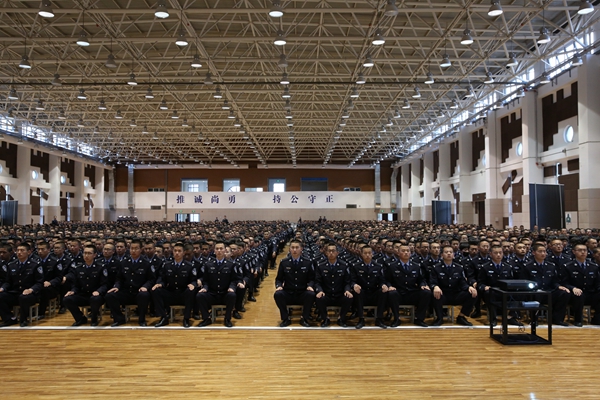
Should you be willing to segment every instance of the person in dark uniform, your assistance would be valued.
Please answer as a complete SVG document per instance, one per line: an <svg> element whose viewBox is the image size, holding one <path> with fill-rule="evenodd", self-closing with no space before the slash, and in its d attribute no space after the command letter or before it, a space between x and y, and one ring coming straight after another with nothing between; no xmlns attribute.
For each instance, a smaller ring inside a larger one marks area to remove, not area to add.
<svg viewBox="0 0 600 400"><path fill-rule="evenodd" d="M391 326L396 327L400 325L399 314L399 304L415 305L416 310L414 324L418 326L425 327L429 326L424 321L426 312L429 306L431 299L431 291L428 285L423 267L415 261L411 259L409 246L403 244L398 248L397 261L386 263L385 270L385 278L388 291L388 297L394 318ZM430 270L434 270L435 264L430 266Z"/></svg>
<svg viewBox="0 0 600 400"><path fill-rule="evenodd" d="M532 251L533 259L526 264L523 273L524 280L525 279L537 282L538 289L552 292L552 324L564 326L569 326L564 320L566 312L566 308L570 298L570 290L562 286L560 276L554 264L545 261L547 254L545 246L539 243L535 243L532 247ZM540 299L545 301L547 296L540 297Z"/></svg>
<svg viewBox="0 0 600 400"><path fill-rule="evenodd" d="M201 274L201 288L196 297L196 301L202 315L202 320L198 327L204 327L210 325L212 321L209 314L209 310L213 305L222 304L226 304L226 309L224 321L224 326L229 328L233 326L231 320L232 314L236 299L236 289L238 284L242 283L242 276L232 261L225 259L225 242L216 240L214 249L215 257L204 264Z"/></svg>
<svg viewBox="0 0 600 400"><path fill-rule="evenodd" d="M104 296L107 290L107 282L108 272L100 263L95 261L96 249L95 245L86 245L83 250L83 263L79 262L72 267L67 278L72 284L71 290L66 293L63 302L64 306L70 311L75 321L71 326L79 326L87 323L87 317L83 315L79 306L91 306L91 326L98 326L98 318L101 306L104 302Z"/></svg>
<svg viewBox="0 0 600 400"><path fill-rule="evenodd" d="M115 253L115 246L111 243L106 243L103 247L101 256L96 259L107 269L108 275L108 279L107 286L110 288L114 287L117 277L121 269L120 261L116 258Z"/></svg>
<svg viewBox="0 0 600 400"><path fill-rule="evenodd" d="M320 263L315 267L315 280L316 304L322 319L321 327L328 327L331 323L327 313L327 306L337 306L341 307L340 315L337 322L340 327L347 327L346 320L346 316L352 305L353 299L350 286L351 280L349 268L345 262L338 259L338 253L337 246L333 243L325 245L326 262Z"/></svg>
<svg viewBox="0 0 600 400"><path fill-rule="evenodd" d="M383 313L386 308L388 295L385 283L384 273L382 265L373 262L373 249L369 246L363 246L360 251L360 260L352 265L351 270L351 287L354 294L354 302L358 319L356 329L361 329L365 325L363 309L365 305L373 305L377 306L377 311L375 324L383 329L388 328L383 321Z"/></svg>
<svg viewBox="0 0 600 400"><path fill-rule="evenodd" d="M582 327L584 305L589 304L594 310L594 317L591 322L596 325L600 325L600 272L597 264L586 258L588 249L584 244L576 244L573 249L574 259L564 265L562 274L563 280L562 285L571 291L570 303L574 314L574 325L578 327Z"/></svg>
<svg viewBox="0 0 600 400"><path fill-rule="evenodd" d="M501 300L492 296L493 292L490 291L490 287L498 287L498 280L513 279L512 268L510 264L504 260L504 249L500 246L491 246L490 257L490 261L484 263L478 271L477 287L479 295L484 301L488 309L488 319L493 326L497 325L497 308L492 302ZM507 321L508 324L522 326L513 314Z"/></svg>
<svg viewBox="0 0 600 400"><path fill-rule="evenodd" d="M141 257L142 247L141 240L135 239L131 242L130 249L130 256L126 257L121 261L121 265L114 286L110 289L105 297L106 302L111 311L114 320L113 327L123 325L127 322L121 310L121 306L137 304L139 319L138 321L140 326L147 326L145 318L151 298L151 289L155 282L155 277L154 268L145 257Z"/></svg>
<svg viewBox="0 0 600 400"><path fill-rule="evenodd" d="M184 313L183 326L187 328L190 327L190 319L193 306L194 297L194 293L198 285L198 272L190 262L184 260L184 245L181 243L176 243L172 249L173 260L165 261L163 267L155 285L152 288L152 295L155 306L155 312L161 318L155 327L161 327L169 324L166 308L172 305L184 305Z"/></svg>
<svg viewBox="0 0 600 400"><path fill-rule="evenodd" d="M461 305L460 315L456 318L456 322L461 325L468 326L473 326L465 317L469 315L472 309L477 295L476 289L468 284L463 267L453 261L454 255L453 250L451 246L445 246L442 251L442 262L431 268L430 287L433 291L433 304L436 314L436 319L432 325L439 326L443 324L443 305L447 304L452 305Z"/></svg>
<svg viewBox="0 0 600 400"><path fill-rule="evenodd" d="M28 257L31 248L29 244L23 242L17 246L16 259L7 264L7 273L5 279L0 288L0 315L3 321L0 327L10 326L20 322L20 326L24 327L28 325L27 319L29 312L29 308L35 304L42 289L43 285L43 268L38 262ZM12 315L12 308L18 304L20 307L20 318L18 322Z"/></svg>
<svg viewBox="0 0 600 400"><path fill-rule="evenodd" d="M60 288L62 284L65 269L62 264L58 260L55 255L50 253L50 245L44 241L37 244L37 253L41 260L39 264L43 267L44 277L43 287L41 291L39 307L38 313L39 315L38 319L44 319L46 310L50 301L58 297L60 292Z"/></svg>
<svg viewBox="0 0 600 400"><path fill-rule="evenodd" d="M515 251L514 255L511 259L510 263L512 270L512 274L514 279L522 279L524 268L528 261L526 257L527 251L527 247L524 243L518 242L520 243L515 244Z"/></svg>
<svg viewBox="0 0 600 400"><path fill-rule="evenodd" d="M300 322L301 326L310 327L310 311L315 299L314 284L315 274L314 269L310 261L301 257L303 246L299 240L292 239L289 246L290 256L280 261L279 267L275 282L276 290L274 296L275 301L279 309L282 322L279 327L285 327L291 324L288 311L288 305L299 304L303 305L303 312Z"/></svg>

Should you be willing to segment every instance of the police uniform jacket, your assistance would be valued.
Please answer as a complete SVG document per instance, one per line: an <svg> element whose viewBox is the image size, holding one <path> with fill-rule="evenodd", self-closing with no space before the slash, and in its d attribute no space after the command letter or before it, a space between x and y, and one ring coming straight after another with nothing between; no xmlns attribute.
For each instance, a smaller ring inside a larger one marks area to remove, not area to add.
<svg viewBox="0 0 600 400"><path fill-rule="evenodd" d="M545 260L541 265L534 259L525 265L523 276L526 279L537 282L538 289L545 290L556 290L560 284L560 276L554 264Z"/></svg>
<svg viewBox="0 0 600 400"><path fill-rule="evenodd" d="M43 287L43 268L39 263L28 258L23 264L18 259L7 264L7 273L5 282L1 286L4 292L15 294L20 294L27 289L32 289L34 294L38 294Z"/></svg>
<svg viewBox="0 0 600 400"><path fill-rule="evenodd" d="M479 268L477 281L478 283L477 288L480 290L485 291L486 287L498 287L498 280L513 279L512 268L510 264L503 261L500 262L499 266L496 266L492 261L488 261Z"/></svg>
<svg viewBox="0 0 600 400"><path fill-rule="evenodd" d="M161 284L164 289L174 292L182 292L188 289L188 285L191 284L195 287L197 287L198 272L191 263L183 259L179 265L174 261L165 261L163 267L157 280L157 284Z"/></svg>
<svg viewBox="0 0 600 400"><path fill-rule="evenodd" d="M480 254L478 254L474 257L473 257L467 262L463 264L464 269L466 278L469 285L473 285L477 281L478 277L478 271L483 265L491 260L489 256L483 256Z"/></svg>
<svg viewBox="0 0 600 400"><path fill-rule="evenodd" d="M288 256L286 259L281 260L275 282L276 287L283 287L284 290L290 292L305 292L308 286L314 288L315 272L311 262L307 259L300 257L296 263L294 263L292 257Z"/></svg>
<svg viewBox="0 0 600 400"><path fill-rule="evenodd" d="M99 262L94 262L89 266L84 262L82 263L76 263L71 269L69 273L71 282L73 282L72 290L75 294L84 295L90 295L95 291L99 292L101 295L105 295L107 291L107 287L108 271Z"/></svg>
<svg viewBox="0 0 600 400"><path fill-rule="evenodd" d="M525 265L526 265L528 261L525 257L523 259L519 259L516 255L515 257L513 257L510 263L511 266L514 279L524 279L524 275Z"/></svg>
<svg viewBox="0 0 600 400"><path fill-rule="evenodd" d="M385 277L388 286L394 286L400 295L421 290L421 286L427 286L427 280L423 269L419 263L409 260L406 266L406 270L401 260L396 260L398 261L386 264Z"/></svg>
<svg viewBox="0 0 600 400"><path fill-rule="evenodd" d="M128 257L121 262L121 266L115 282L114 287L125 292L134 293L138 292L141 287L144 287L150 291L156 279L154 267L150 264L148 260L142 257L135 261L130 257Z"/></svg>
<svg viewBox="0 0 600 400"><path fill-rule="evenodd" d="M350 291L350 285L351 281L350 272L348 266L344 261L337 259L335 263L331 264L328 259L326 262L318 264L315 271L315 289L316 293L325 292L326 295L335 297L343 295L345 291Z"/></svg>
<svg viewBox="0 0 600 400"><path fill-rule="evenodd" d="M207 290L208 293L225 294L230 288L235 290L238 283L242 281L242 275L241 275L233 262L225 259L220 262L215 259L206 263L203 267L201 275L202 284L202 288Z"/></svg>
<svg viewBox="0 0 600 400"><path fill-rule="evenodd" d="M41 267L42 265L44 276L44 281L50 282L51 286L57 289L62 283L65 268L63 266L53 254L49 254L48 257L40 262Z"/></svg>
<svg viewBox="0 0 600 400"><path fill-rule="evenodd" d="M357 283L361 288L361 292L372 294L380 290L385 283L384 271L382 265L373 261L373 259L370 264L366 264L361 260L355 263L350 267L351 279L351 288Z"/></svg>
<svg viewBox="0 0 600 400"><path fill-rule="evenodd" d="M445 291L455 293L462 291L468 290L469 286L466 279L463 267L455 262L448 266L442 261L441 263L437 264L431 269L430 282L430 288L433 290L438 285L442 291Z"/></svg>
<svg viewBox="0 0 600 400"><path fill-rule="evenodd" d="M97 260L100 264L106 268L108 275L108 285L113 286L116 280L121 268L121 262L114 256L107 260L104 256Z"/></svg>
<svg viewBox="0 0 600 400"><path fill-rule="evenodd" d="M563 280L562 285L566 287L571 291L575 288L579 288L585 292L600 292L600 272L597 264L586 259L585 264L585 269L581 266L577 260L573 260L567 263L563 266L563 275L562 273Z"/></svg>

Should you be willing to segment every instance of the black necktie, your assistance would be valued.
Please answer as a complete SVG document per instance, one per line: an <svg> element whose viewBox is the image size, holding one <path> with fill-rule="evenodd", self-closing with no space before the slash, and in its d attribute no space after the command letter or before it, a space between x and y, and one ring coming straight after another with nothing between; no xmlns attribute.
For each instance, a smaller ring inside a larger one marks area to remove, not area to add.
<svg viewBox="0 0 600 400"><path fill-rule="evenodd" d="M581 264L581 266L584 272L586 270L586 266L585 262Z"/></svg>
<svg viewBox="0 0 600 400"><path fill-rule="evenodd" d="M405 272L408 272L409 270L408 264L404 264L403 262L402 266L403 264L403 268Z"/></svg>

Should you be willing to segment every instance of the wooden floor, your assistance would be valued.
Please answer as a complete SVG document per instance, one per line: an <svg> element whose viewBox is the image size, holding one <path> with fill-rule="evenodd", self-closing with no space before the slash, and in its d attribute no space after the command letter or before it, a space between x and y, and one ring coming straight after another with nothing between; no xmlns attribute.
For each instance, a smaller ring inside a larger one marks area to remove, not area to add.
<svg viewBox="0 0 600 400"><path fill-rule="evenodd" d="M0 329L0 354L1 399L24 398L144 398L263 399L337 398L360 399L425 399L429 398L464 399L479 397L489 399L599 399L600 375L598 371L600 328L563 328L554 330L554 344L550 346L502 346L489 338L489 330L482 328L421 328L387 329L305 329L294 323L291 329L276 328L280 318L273 300L273 273L263 284L257 303L247 303L245 316L230 330L217 324L213 329L181 328L179 321L167 328L138 328L134 320L124 328L109 328L109 317L105 316L102 328L60 328L73 323L69 314L42 321L34 328Z"/></svg>

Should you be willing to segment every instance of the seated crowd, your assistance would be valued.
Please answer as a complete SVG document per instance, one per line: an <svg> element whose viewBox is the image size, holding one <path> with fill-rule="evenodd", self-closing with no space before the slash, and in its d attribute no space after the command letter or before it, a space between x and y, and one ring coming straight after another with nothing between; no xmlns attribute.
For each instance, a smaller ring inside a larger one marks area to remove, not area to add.
<svg viewBox="0 0 600 400"><path fill-rule="evenodd" d="M61 223L0 229L0 314L3 326L18 324L28 326L29 307L39 302L39 318L44 318L50 302L59 298L61 313L70 310L76 327L88 323L97 327L102 306L110 308L114 326L126 324L123 306L137 305L138 324L146 327L146 314L158 317L157 328L169 324L168 310L172 306L183 305L183 327L190 327L192 318L201 319L200 328L212 324L210 310L217 304L225 307L224 326L233 327L232 319L241 318L245 301L256 301L254 296L261 282L275 266L277 256L289 242L289 254L280 261L275 280L275 302L280 312L281 328L291 325L290 307L302 306L300 325L310 327L317 322L322 327L329 327L331 306L339 310L337 324L345 328L352 319L357 330L365 326L365 313L374 312L375 325L383 328L400 326L400 309L414 307L414 325L427 327L426 318L433 316L431 324L437 327L443 323L444 305L461 306L456 323L471 327L470 318L481 318L482 304L487 308L488 323L496 325L498 300L490 289L497 286L500 279L525 279L537 282L539 289L551 292L552 324L565 325L566 307L572 308L574 326L582 326L584 305L589 305L594 311L593 324L600 324L600 274L597 267L600 257L595 230L557 230L513 228L505 231L466 225L438 226L422 221L387 222L379 221L321 221L298 223L252 221L192 223L150 222ZM522 326L520 313L511 313L507 323ZM19 305L21 315L13 316L13 307ZM87 316L81 311L82 305L91 308Z"/></svg>

